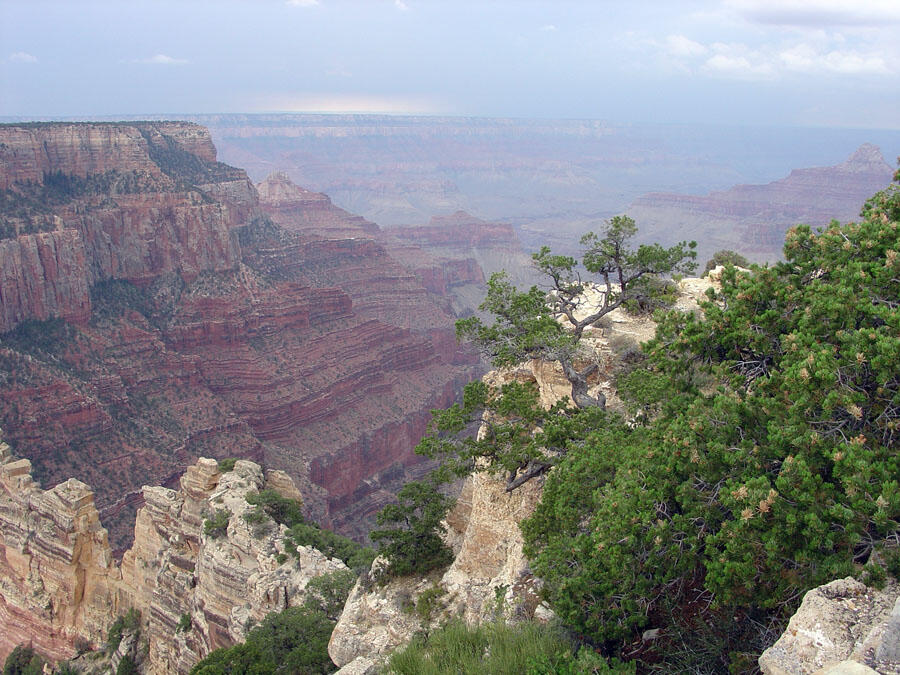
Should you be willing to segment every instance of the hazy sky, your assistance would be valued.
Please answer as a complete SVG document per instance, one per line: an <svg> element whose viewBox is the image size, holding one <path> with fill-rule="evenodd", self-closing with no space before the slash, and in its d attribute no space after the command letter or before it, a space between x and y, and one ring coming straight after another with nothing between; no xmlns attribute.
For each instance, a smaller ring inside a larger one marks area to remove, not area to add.
<svg viewBox="0 0 900 675"><path fill-rule="evenodd" d="M598 118L616 122L723 122L900 128L900 0L845 0L593 1L539 0L0 0L0 115L54 116L289 111L344 111L526 117Z"/></svg>

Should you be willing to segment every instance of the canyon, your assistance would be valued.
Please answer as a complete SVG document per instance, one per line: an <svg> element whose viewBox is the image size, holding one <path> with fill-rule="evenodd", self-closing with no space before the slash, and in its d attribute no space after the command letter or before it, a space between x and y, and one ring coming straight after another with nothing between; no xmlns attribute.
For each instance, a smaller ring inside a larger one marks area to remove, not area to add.
<svg viewBox="0 0 900 675"><path fill-rule="evenodd" d="M480 368L477 356L458 347L452 326L456 317L473 311L482 297L486 273L511 260L526 262L514 230L469 218L432 228L417 238L399 238L277 174L255 186L243 171L218 162L208 130L190 122L0 125L0 424L16 454L32 461L35 477L48 488L74 477L92 486L114 549L121 552L128 543L142 485L174 485L185 468L201 456L249 458L288 472L303 492L308 513L321 524L363 538L372 517L408 477L426 469L412 450L435 408L448 405Z"/></svg>
<svg viewBox="0 0 900 675"><path fill-rule="evenodd" d="M753 260L779 259L782 233L788 226L803 222L818 225L825 219L855 220L865 198L889 184L890 176L868 146L878 146L891 165L900 151L900 135L897 131L817 129L660 124L618 124L595 120L521 119L371 115L237 114L197 116L193 119L209 126L223 157L247 169L257 181L276 168L310 189L326 192L339 205L392 228L422 225L433 216L452 216L457 210L512 226L528 250L545 246L574 255L581 234L600 228L605 219L624 212L636 219L643 242L698 239L701 266L718 248L742 249ZM859 149L862 154L845 167L842 161Z"/></svg>

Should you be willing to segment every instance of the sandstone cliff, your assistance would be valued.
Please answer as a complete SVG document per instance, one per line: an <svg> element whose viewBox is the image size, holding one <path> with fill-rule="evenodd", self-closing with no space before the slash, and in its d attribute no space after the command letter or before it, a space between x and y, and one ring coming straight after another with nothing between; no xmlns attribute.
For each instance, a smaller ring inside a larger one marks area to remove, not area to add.
<svg viewBox="0 0 900 675"><path fill-rule="evenodd" d="M91 485L115 549L120 551L130 538L132 516L146 484L174 485L183 469L199 456L265 458L268 464L288 470L304 491L308 511L321 522L362 537L367 521L418 466L412 448L424 430L430 408L447 405L477 369L474 357L456 347L451 306L388 253L374 224L334 207L324 195L311 193L276 177L261 187L263 202L243 171L218 163L207 130L193 123L154 123L0 125L0 421L15 452L32 460L36 477L49 486L74 476Z"/></svg>
<svg viewBox="0 0 900 675"><path fill-rule="evenodd" d="M258 536L242 516L252 508L245 499L248 494L270 487L293 499L300 494L282 471L265 472L254 463L239 460L231 471L220 473L214 460L202 459L183 474L178 491L160 487L144 487L144 506L138 513L132 546L119 566L114 560L89 487L74 478L45 491L32 481L28 460L14 458L6 444L0 444L0 659L18 644L29 644L53 660L73 657L76 637L101 647L111 623L130 608L140 610L147 651L147 673L183 673L213 649L243 640L248 627L272 612L302 603L307 582L319 575L346 568L344 564L309 547L298 547L296 556L285 554L284 525ZM204 520L217 509L228 509L228 525L222 537L204 532ZM190 619L190 629L178 629L186 616Z"/></svg>

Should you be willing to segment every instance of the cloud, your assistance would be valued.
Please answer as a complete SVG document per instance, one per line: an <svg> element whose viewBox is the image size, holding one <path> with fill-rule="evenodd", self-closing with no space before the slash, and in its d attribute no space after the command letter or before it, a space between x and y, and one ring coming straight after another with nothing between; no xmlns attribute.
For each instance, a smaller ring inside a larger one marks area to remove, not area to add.
<svg viewBox="0 0 900 675"><path fill-rule="evenodd" d="M38 58L29 53L23 51L19 51L13 53L8 56L7 61L14 63L34 63L38 62Z"/></svg>
<svg viewBox="0 0 900 675"><path fill-rule="evenodd" d="M707 47L700 43L690 39L682 35L669 35L666 39L665 46L670 54L677 57L696 57L705 55L709 50Z"/></svg>
<svg viewBox="0 0 900 675"><path fill-rule="evenodd" d="M405 0L394 0L394 4L397 9L403 11L407 11L409 10L409 6L403 1Z"/></svg>
<svg viewBox="0 0 900 675"><path fill-rule="evenodd" d="M852 3L845 0L726 0L726 6L751 22L768 25L817 27L832 26L881 26L891 23L900 23L900 4L895 0L858 0Z"/></svg>
<svg viewBox="0 0 900 675"><path fill-rule="evenodd" d="M143 59L138 59L133 62L137 63L155 65L163 65L167 66L188 64L188 60L176 58L163 54L157 54L151 57Z"/></svg>
<svg viewBox="0 0 900 675"><path fill-rule="evenodd" d="M707 73L739 79L769 79L775 74L775 69L771 61L766 55L751 49L742 44L713 43L709 48L714 54L703 62L702 67Z"/></svg>
<svg viewBox="0 0 900 675"><path fill-rule="evenodd" d="M544 32L554 32L558 31L558 27L556 25L552 24L547 24L542 26L541 26L540 30Z"/></svg>
<svg viewBox="0 0 900 675"><path fill-rule="evenodd" d="M855 75L864 74L889 74L891 70L885 60L881 56L862 54L856 51L844 50L834 50L824 53L818 52L809 45L802 44L780 52L779 57L783 65L789 70L795 72L829 72L839 74Z"/></svg>
<svg viewBox="0 0 900 675"><path fill-rule="evenodd" d="M286 4L291 6L304 7L311 7L315 6L319 4L319 0L286 0Z"/></svg>

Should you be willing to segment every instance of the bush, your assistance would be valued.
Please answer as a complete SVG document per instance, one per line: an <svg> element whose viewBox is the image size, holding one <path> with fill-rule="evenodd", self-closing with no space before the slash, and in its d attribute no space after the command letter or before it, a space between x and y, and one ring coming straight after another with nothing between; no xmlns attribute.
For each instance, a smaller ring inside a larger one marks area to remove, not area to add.
<svg viewBox="0 0 900 675"><path fill-rule="evenodd" d="M297 546L309 546L315 548L327 556L340 559L349 567L358 573L369 569L375 556L374 551L334 532L321 528L313 522L306 522L292 526L285 545L287 551L297 555Z"/></svg>
<svg viewBox="0 0 900 675"><path fill-rule="evenodd" d="M266 489L259 492L248 494L245 501L257 508L253 511L258 514L264 514L279 524L283 524L289 528L306 522L302 512L302 505L298 501L285 498L273 489Z"/></svg>
<svg viewBox="0 0 900 675"><path fill-rule="evenodd" d="M329 620L337 621L343 609L347 599L356 581L356 574L351 570L339 570L318 576L310 580L305 590L306 596L304 606L324 614Z"/></svg>
<svg viewBox="0 0 900 675"><path fill-rule="evenodd" d="M226 473L233 470L238 458L230 457L229 458L225 458L218 461L218 470L222 473Z"/></svg>
<svg viewBox="0 0 900 675"><path fill-rule="evenodd" d="M204 533L211 538L218 538L226 535L231 513L228 509L216 509L204 522Z"/></svg>
<svg viewBox="0 0 900 675"><path fill-rule="evenodd" d="M328 656L327 645L334 625L322 613L306 607L293 607L266 617L263 622L249 633L244 643L218 649L211 653L191 670L191 675L223 675L227 673L253 673L259 675L271 673L303 673L312 674L333 672L336 668Z"/></svg>
<svg viewBox="0 0 900 675"><path fill-rule="evenodd" d="M38 653L30 646L19 645L13 649L6 659L4 664L3 675L42 675L44 665L44 661Z"/></svg>
<svg viewBox="0 0 900 675"><path fill-rule="evenodd" d="M137 675L139 671L133 658L129 655L123 656L118 665L116 671L116 675Z"/></svg>
<svg viewBox="0 0 900 675"><path fill-rule="evenodd" d="M720 250L714 253L712 258L707 262L704 269L703 277L718 266L726 266L730 265L747 269L750 265L749 261L742 255L732 250Z"/></svg>
<svg viewBox="0 0 900 675"><path fill-rule="evenodd" d="M379 553L387 557L388 563L385 573L388 578L414 574L421 574L448 564L452 561L452 552L441 537L444 527L441 522L455 501L439 492L435 481L430 481L406 483L397 494L399 503L387 505L377 516L377 524L386 528L374 530L370 535L373 541L379 542Z"/></svg>
<svg viewBox="0 0 900 675"><path fill-rule="evenodd" d="M191 617L189 613L183 613L180 618L178 623L176 627L176 632L184 633L189 631L192 627L192 621Z"/></svg>
<svg viewBox="0 0 900 675"><path fill-rule="evenodd" d="M118 617L111 626L108 631L106 647L108 653L112 653L118 648L123 636L127 632L131 632L138 631L140 627L141 612L131 607L125 614Z"/></svg>

